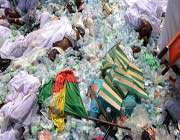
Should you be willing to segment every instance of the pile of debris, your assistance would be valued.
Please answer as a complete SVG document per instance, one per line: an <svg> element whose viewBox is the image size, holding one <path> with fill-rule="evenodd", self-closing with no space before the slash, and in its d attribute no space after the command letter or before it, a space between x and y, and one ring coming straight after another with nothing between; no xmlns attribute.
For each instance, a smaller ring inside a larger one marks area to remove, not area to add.
<svg viewBox="0 0 180 140"><path fill-rule="evenodd" d="M71 1L49 0L44 0L40 2L37 0L26 0L9 2L4 0L0 2L0 81L0 139L5 140L17 140L26 139L30 140L73 139L77 140L108 139L133 139L135 140L144 139L158 140L167 138L167 140L174 139L174 135L179 136L180 131L175 129L174 126L167 127L176 134L167 134L161 118L165 101L170 98L168 81L160 74L161 67L155 51L157 44L161 22L167 1L160 1L164 7L157 6L156 2L147 0L142 1L134 0L111 0L107 1L89 0L84 1L80 0ZM166 104L171 107L174 102ZM146 10L148 4L150 9Z"/></svg>

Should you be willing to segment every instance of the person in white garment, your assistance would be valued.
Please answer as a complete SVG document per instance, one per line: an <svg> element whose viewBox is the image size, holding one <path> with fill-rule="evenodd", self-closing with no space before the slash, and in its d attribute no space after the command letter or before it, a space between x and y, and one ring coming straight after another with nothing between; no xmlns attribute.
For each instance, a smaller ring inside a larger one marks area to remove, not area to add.
<svg viewBox="0 0 180 140"><path fill-rule="evenodd" d="M38 108L37 101L37 96L38 90L41 84L40 80L32 75L28 74L28 72L24 71L20 71L9 81L8 85L9 93L6 97L4 104L0 109L0 140L19 140L22 135L23 134L17 135L22 132L20 132L20 128L22 128L31 124L33 116L35 116L37 112Z"/></svg>
<svg viewBox="0 0 180 140"><path fill-rule="evenodd" d="M74 42L78 40L82 34L80 36L80 30L77 28L73 27L71 23L68 19L67 17L61 17L60 19L52 20L49 21L45 24L38 30L32 32L26 36L24 37L19 37L15 42L7 41L6 41L0 49L0 57L3 59L10 59L16 61L23 61L27 60L27 62L31 63L36 60L37 56L39 56L43 55L51 48L55 45L59 43L64 43L64 40L68 40L71 47L73 47L74 43ZM61 49L65 50L68 46L67 45L66 47Z"/></svg>
<svg viewBox="0 0 180 140"><path fill-rule="evenodd" d="M7 3L5 7L3 7L4 9L5 18L7 19L9 23L23 24L24 23L28 21L29 19L34 17L36 11L36 7L37 8L39 4L39 0L12 0L14 1L10 0L3 0Z"/></svg>
<svg viewBox="0 0 180 140"><path fill-rule="evenodd" d="M162 7L158 5L158 3L154 0L124 0L128 7L124 17L125 17L126 24L127 23L131 26L138 32L139 32L140 38L140 39L144 39L144 45L146 45L152 33L152 35L156 35L155 36L160 34L160 30L161 18L163 14L163 12Z"/></svg>

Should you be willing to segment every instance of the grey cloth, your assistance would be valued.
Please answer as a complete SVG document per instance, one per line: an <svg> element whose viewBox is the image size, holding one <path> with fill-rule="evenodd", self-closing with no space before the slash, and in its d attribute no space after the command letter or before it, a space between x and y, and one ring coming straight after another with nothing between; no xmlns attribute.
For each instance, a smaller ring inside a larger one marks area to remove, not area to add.
<svg viewBox="0 0 180 140"><path fill-rule="evenodd" d="M3 7L10 8L10 2L7 0L0 0L0 7L2 7L5 8Z"/></svg>
<svg viewBox="0 0 180 140"><path fill-rule="evenodd" d="M180 11L180 0L168 0L168 4L166 12L166 15L163 28L161 34L159 42L159 47L160 47L159 49L161 50L168 45L169 41L176 35L176 33L180 31L180 13L179 15ZM175 64L180 67L180 61L179 61Z"/></svg>
<svg viewBox="0 0 180 140"><path fill-rule="evenodd" d="M17 0L17 8L19 13L20 11L20 14L25 14L30 12L31 11L35 10L38 5L38 1L40 0Z"/></svg>
<svg viewBox="0 0 180 140"><path fill-rule="evenodd" d="M163 28L162 30L159 44L161 49L164 48L175 35L179 30L180 32L180 13L179 15L180 11L180 0L168 0L168 4L166 12L166 15Z"/></svg>
<svg viewBox="0 0 180 140"><path fill-rule="evenodd" d="M22 16L21 19L22 21L26 22L30 21L29 20L30 15L32 18L35 17L36 11L36 9L39 3L39 0L17 0L17 4L16 9L21 16Z"/></svg>
<svg viewBox="0 0 180 140"><path fill-rule="evenodd" d="M176 79L175 86L179 93L180 95L180 76L176 76Z"/></svg>
<svg viewBox="0 0 180 140"><path fill-rule="evenodd" d="M16 131L12 129L12 130L7 131L1 134L0 135L0 140L17 140L16 135L17 132Z"/></svg>
<svg viewBox="0 0 180 140"><path fill-rule="evenodd" d="M178 122L180 119L180 101L178 100L169 100L165 105L165 109L167 109L171 116L173 120L173 121Z"/></svg>

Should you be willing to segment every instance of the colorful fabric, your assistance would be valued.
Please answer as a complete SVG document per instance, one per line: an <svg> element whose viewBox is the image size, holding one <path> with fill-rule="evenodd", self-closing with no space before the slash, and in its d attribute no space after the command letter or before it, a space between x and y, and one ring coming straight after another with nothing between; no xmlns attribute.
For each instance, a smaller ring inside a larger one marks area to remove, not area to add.
<svg viewBox="0 0 180 140"><path fill-rule="evenodd" d="M83 102L80 95L80 89L79 91L78 83L71 82L67 82L66 87L65 105L65 112L66 112L73 115L80 117L87 117L87 113L83 104Z"/></svg>
<svg viewBox="0 0 180 140"><path fill-rule="evenodd" d="M59 132L61 132L64 130L65 124L64 120L65 120L67 114L74 115L78 117L86 117L88 116L83 104L80 94L80 89L79 91L78 83L75 77L73 72L69 70L67 70L57 74L56 79L51 79L41 88L40 93L38 97L38 102L42 104L46 104L46 99L52 96L52 98L50 102L50 115L53 122Z"/></svg>
<svg viewBox="0 0 180 140"><path fill-rule="evenodd" d="M57 128L58 131L61 132L64 130L65 125L64 121L65 117L64 106L65 108L65 104L66 88L66 83L63 88L59 91L59 93L53 96L53 99L51 107L51 118L54 124Z"/></svg>
<svg viewBox="0 0 180 140"><path fill-rule="evenodd" d="M138 82L133 78L129 75L122 72L124 71L117 70L119 71L114 70L112 71L113 73L112 75L113 79L114 86L115 84L116 86L121 88L121 89L129 91L134 94L140 97L147 98L148 98L148 97L144 89L144 87L143 83L138 81Z"/></svg>
<svg viewBox="0 0 180 140"><path fill-rule="evenodd" d="M63 88L66 81L69 82L76 82L77 84L77 81L72 71L67 70L67 71L60 72L56 77L55 83L53 89L52 90L53 94L56 94L57 93Z"/></svg>
<svg viewBox="0 0 180 140"><path fill-rule="evenodd" d="M148 96L144 88L144 83L143 72L136 66L129 61L127 57L121 49L121 45L117 45L110 50L104 59L103 63L103 67L102 70L105 75L105 80L111 88L115 91L123 98L124 98L128 95L127 94L129 91L134 94L140 97L147 98L148 98Z"/></svg>
<svg viewBox="0 0 180 140"><path fill-rule="evenodd" d="M114 79L113 78L112 71L108 71L110 72L107 72L105 79L105 80L111 88L115 91L116 91L116 92L121 98L125 98L128 92L128 90L120 88L120 86L119 85L115 85L117 84L113 81Z"/></svg>
<svg viewBox="0 0 180 140"><path fill-rule="evenodd" d="M94 91L96 92L98 96L102 97L105 101L115 108L115 109L120 110L122 102L122 100L120 96L115 92L106 84L104 80L97 80L93 82L95 83L94 84L98 86L98 91Z"/></svg>
<svg viewBox="0 0 180 140"><path fill-rule="evenodd" d="M56 78L54 86L52 90L53 94L53 98L51 108L51 117L55 126L57 127L58 131L62 132L64 129L64 120L66 116L65 112L68 114L74 115L80 117L87 117L87 113L85 109L81 98L79 89L78 84L73 72L68 70L60 73L56 76Z"/></svg>
<svg viewBox="0 0 180 140"><path fill-rule="evenodd" d="M41 89L39 94L38 97L38 103L43 104L45 100L51 96L53 85L54 87L54 79L53 78L51 79L46 83L45 83Z"/></svg>

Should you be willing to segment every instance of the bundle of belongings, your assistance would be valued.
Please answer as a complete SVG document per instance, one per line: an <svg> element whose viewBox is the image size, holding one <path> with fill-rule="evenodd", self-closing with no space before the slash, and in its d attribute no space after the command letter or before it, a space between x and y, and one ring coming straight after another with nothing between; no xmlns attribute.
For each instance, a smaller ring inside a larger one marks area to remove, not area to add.
<svg viewBox="0 0 180 140"><path fill-rule="evenodd" d="M82 118L87 117L87 113L84 106L80 95L80 91L78 86L78 82L73 72L69 70L65 70L57 74L55 78L50 79L46 84L44 84L40 91L40 93L38 97L38 103L42 105L46 105L49 107L50 113L51 118L58 131L61 132L64 130L65 124L65 119L67 115L67 114L72 115L79 118L84 117Z"/></svg>
<svg viewBox="0 0 180 140"><path fill-rule="evenodd" d="M141 102L141 98L147 99L149 98L146 92L145 91L143 74L141 70L129 61L127 57L121 49L122 45L117 45L114 47L108 52L103 61L102 74L102 78L104 79L95 80L91 86L90 87L91 98L92 98L90 111L89 112L90 116L97 117L97 118L102 114L100 113L105 112L107 115L109 111L111 120L116 120L118 116L120 116L126 118L130 116L133 111L134 107L139 103ZM103 107L104 111L101 111Z"/></svg>
<svg viewBox="0 0 180 140"><path fill-rule="evenodd" d="M73 47L75 42L75 41L79 39L82 34L82 36L86 33L81 33L81 28L75 27L73 27L71 23L68 19L67 17L61 17L60 20L50 20L39 29L30 33L26 36L24 37L21 36L17 38L15 42L8 40L4 43L0 49L0 57L3 59L8 59L13 60L15 61L15 65L19 65L34 62L38 56L42 56L46 53L48 49L54 48L58 48L58 50L62 50L63 51L67 49L69 47ZM54 60L55 58L56 57L51 58L50 56L50 59Z"/></svg>

